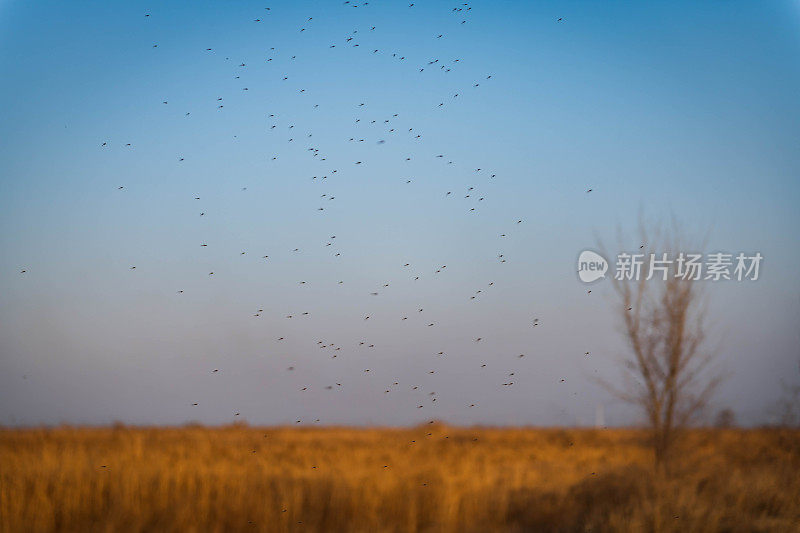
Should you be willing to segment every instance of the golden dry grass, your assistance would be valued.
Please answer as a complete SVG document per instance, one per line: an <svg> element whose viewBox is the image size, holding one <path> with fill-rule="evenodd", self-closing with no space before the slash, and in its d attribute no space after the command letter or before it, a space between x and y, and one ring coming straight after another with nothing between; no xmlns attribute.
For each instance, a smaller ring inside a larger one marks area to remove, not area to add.
<svg viewBox="0 0 800 533"><path fill-rule="evenodd" d="M435 424L409 429L203 428L69 428L0 431L0 531L377 531L483 532L488 531L800 531L800 432L781 430L695 430L687 434L671 478L654 477L644 433L634 430L512 429L468 429Z"/></svg>

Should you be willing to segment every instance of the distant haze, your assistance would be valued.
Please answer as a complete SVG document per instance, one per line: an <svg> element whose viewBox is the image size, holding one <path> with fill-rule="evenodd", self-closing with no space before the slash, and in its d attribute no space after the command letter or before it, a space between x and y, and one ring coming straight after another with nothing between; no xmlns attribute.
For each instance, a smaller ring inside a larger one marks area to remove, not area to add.
<svg viewBox="0 0 800 533"><path fill-rule="evenodd" d="M719 352L719 368L728 375L710 409L732 408L741 424L769 423L783 381L797 384L800 337L800 210L800 8L796 2L559 2L477 2L456 13L457 2L351 2L201 3L31 2L0 1L0 359L0 424L206 423L399 425L437 419L460 424L593 425L598 412L610 426L637 423L640 414L611 397L595 378L617 379L624 349L608 280L585 286L575 274L578 255L602 238L616 251L617 226L634 235L638 217L680 221L691 237L708 235L706 251L762 253L760 280L709 284L710 345Z"/></svg>

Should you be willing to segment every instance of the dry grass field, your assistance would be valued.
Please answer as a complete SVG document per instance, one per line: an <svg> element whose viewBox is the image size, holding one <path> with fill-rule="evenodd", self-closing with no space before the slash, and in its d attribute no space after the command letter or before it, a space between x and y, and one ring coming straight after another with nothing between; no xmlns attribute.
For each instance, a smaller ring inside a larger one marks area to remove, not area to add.
<svg viewBox="0 0 800 533"><path fill-rule="evenodd" d="M127 427L0 430L0 530L5 532L66 531L339 531L358 532L403 531L458 532L509 531L800 531L800 432L784 430L695 430L687 434L670 477L654 476L644 433L634 430L523 429L470 429L431 424L411 429L279 428L226 427L142 428Z"/></svg>

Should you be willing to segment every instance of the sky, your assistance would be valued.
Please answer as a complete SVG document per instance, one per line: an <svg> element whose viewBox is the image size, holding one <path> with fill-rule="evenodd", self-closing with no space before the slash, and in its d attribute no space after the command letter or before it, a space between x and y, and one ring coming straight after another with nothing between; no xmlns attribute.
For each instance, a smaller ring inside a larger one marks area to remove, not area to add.
<svg viewBox="0 0 800 533"><path fill-rule="evenodd" d="M759 280L706 282L710 345L717 353L715 369L727 376L709 409L731 408L745 426L770 422L784 383L800 382L800 249L796 235L800 222L800 2L659 2L355 2L73 2L0 0L0 389L0 425L205 423L407 425L434 419L465 425L591 425L601 404L607 425L636 424L642 416L599 385L598 378L618 381L626 349L608 280L585 286L576 275L577 256L623 233L634 236L638 220L678 220L688 238L710 250L763 255Z"/></svg>

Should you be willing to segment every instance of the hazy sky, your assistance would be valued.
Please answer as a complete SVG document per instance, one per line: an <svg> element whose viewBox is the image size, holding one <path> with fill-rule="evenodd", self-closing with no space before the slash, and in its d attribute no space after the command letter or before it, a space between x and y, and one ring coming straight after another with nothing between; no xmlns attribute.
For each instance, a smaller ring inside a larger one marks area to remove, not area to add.
<svg viewBox="0 0 800 533"><path fill-rule="evenodd" d="M800 335L800 211L800 6L799 2L474 2L384 2L72 2L0 0L0 420L0 424L199 422L409 424L435 418L459 424L592 424L597 404L603 403L608 424L634 423L638 416L594 383L594 376L618 377L616 359L626 351L616 323L608 282L598 282L590 295L575 274L577 254L596 245L596 234L613 242L617 225L632 230L640 211L655 219L675 216L693 237L709 233L707 251L760 252L764 257L759 281L708 284L712 338L727 377L713 408L732 407L744 424L767 421L783 380L797 383Z"/></svg>

